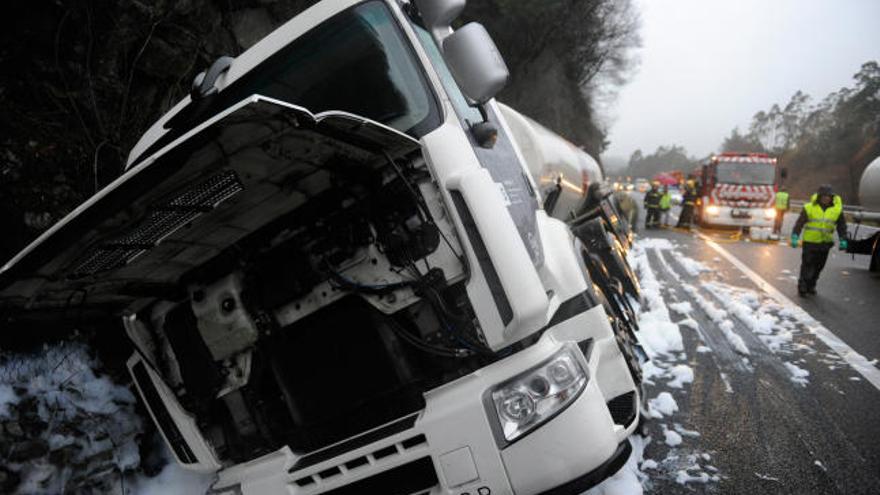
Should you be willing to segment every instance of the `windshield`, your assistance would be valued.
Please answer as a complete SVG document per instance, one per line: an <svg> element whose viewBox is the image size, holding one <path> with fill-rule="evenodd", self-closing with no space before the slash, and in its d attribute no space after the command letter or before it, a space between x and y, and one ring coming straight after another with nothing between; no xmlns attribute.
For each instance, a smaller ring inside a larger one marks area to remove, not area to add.
<svg viewBox="0 0 880 495"><path fill-rule="evenodd" d="M438 106L412 49L387 6L382 1L371 1L349 9L334 16L293 41L209 99L191 104L169 120L165 127L173 129L139 156L145 156L212 116L254 94L266 96L304 107L315 114L332 110L349 112L377 121L418 138L438 126L441 120Z"/></svg>
<svg viewBox="0 0 880 495"><path fill-rule="evenodd" d="M350 9L335 16L293 42L254 71L236 92L245 97L251 94L260 94L305 107L315 113L330 110L340 110L361 115L418 136L440 123L435 103L413 54L387 7L382 2L374 1Z"/></svg>
<svg viewBox="0 0 880 495"><path fill-rule="evenodd" d="M716 179L717 183L760 185L770 185L774 184L775 176L775 166L766 164L725 162L720 162L717 167Z"/></svg>

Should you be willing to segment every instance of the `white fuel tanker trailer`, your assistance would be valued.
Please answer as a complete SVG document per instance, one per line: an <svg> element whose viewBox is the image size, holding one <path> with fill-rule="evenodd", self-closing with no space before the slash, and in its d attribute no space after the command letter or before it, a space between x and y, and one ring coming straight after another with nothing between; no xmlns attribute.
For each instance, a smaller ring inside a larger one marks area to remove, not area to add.
<svg viewBox="0 0 880 495"><path fill-rule="evenodd" d="M866 210L858 212L854 215L857 221L866 220L880 220L880 205L880 156L870 163L863 172L859 187L859 197L861 206ZM880 230L867 238L853 240L849 245L847 252L857 254L871 255L870 266L870 271L880 271Z"/></svg>

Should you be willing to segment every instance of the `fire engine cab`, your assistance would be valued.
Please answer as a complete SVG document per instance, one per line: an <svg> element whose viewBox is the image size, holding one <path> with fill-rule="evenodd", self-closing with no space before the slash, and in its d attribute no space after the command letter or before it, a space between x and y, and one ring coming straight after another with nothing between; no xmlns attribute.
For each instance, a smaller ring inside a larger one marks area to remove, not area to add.
<svg viewBox="0 0 880 495"><path fill-rule="evenodd" d="M782 170L777 163L777 159L763 153L747 153L725 152L712 156L703 163L699 172L701 205L697 213L700 224L704 226L723 226L755 228L772 227L776 214L774 207L775 195L782 178Z"/></svg>

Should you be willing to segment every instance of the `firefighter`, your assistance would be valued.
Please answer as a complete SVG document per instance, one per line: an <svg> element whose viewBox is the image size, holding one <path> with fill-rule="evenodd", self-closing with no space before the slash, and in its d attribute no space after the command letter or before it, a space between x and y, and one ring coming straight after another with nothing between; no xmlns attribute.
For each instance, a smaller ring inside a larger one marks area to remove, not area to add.
<svg viewBox="0 0 880 495"><path fill-rule="evenodd" d="M659 190L659 182L655 181L652 182L650 190L645 194L644 205L647 211L645 223L645 228L647 229L657 227L659 223L661 194Z"/></svg>
<svg viewBox="0 0 880 495"><path fill-rule="evenodd" d="M682 202L682 208L676 228L685 228L690 229L692 225L694 213L695 204L698 196L694 179L690 179L686 183L685 189L683 193Z"/></svg>
<svg viewBox="0 0 880 495"><path fill-rule="evenodd" d="M798 295L803 296L810 294L816 294L816 284L820 273L824 267L834 240L834 231L837 230L840 250L846 250L848 244L845 219L843 213L843 206L841 197L834 194L831 186L824 183L804 206L802 211L794 226L791 236L791 245L796 248L803 229L802 248L802 260L798 285Z"/></svg>
<svg viewBox="0 0 880 495"><path fill-rule="evenodd" d="M781 234L781 228L785 213L790 209L789 199L789 195L784 186L776 193L775 204L776 216L774 222L773 234L777 236Z"/></svg>
<svg viewBox="0 0 880 495"><path fill-rule="evenodd" d="M668 184L663 186L662 194L660 200L659 205L661 220L661 226L665 228L669 226L669 221L671 206L671 195L669 191Z"/></svg>

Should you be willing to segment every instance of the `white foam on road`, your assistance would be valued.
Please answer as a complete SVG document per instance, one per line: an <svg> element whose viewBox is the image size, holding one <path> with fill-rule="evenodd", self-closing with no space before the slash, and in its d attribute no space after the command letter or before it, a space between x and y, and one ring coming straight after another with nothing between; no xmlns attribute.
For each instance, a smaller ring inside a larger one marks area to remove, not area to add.
<svg viewBox="0 0 880 495"><path fill-rule="evenodd" d="M690 366L683 364L677 364L668 370L668 374L674 378L666 384L673 388L682 388L685 383L692 383L694 379L694 371Z"/></svg>
<svg viewBox="0 0 880 495"><path fill-rule="evenodd" d="M732 321L728 319L725 319L718 324L718 327L722 332L735 351L743 355L750 355L750 352L743 339L733 331L734 325Z"/></svg>
<svg viewBox="0 0 880 495"><path fill-rule="evenodd" d="M666 306L670 309L677 313L685 316L689 315L693 308L690 302L686 301L681 302L670 303Z"/></svg>
<svg viewBox="0 0 880 495"><path fill-rule="evenodd" d="M687 356L682 336L682 328L690 328L699 333L700 328L696 321L686 316L695 308L689 303L667 302L668 293L664 292L681 279L672 267L667 264L664 256L677 246L665 239L647 239L638 241L629 254L629 262L639 276L642 287L642 297L638 309L640 328L637 334L651 360L643 365L644 384L662 389L654 391L657 395L648 401L646 417L675 421L680 409L673 394L686 394L688 385L694 381L695 370L687 364ZM623 468L616 474L587 493L591 495L621 495L640 494L652 487L651 478L676 479L678 472L682 470L695 480L719 481L719 477L693 471L701 470L699 461L695 461L698 454L688 454L687 437L699 437L699 432L684 429L680 423L673 423L673 428L661 423L662 431L658 432L662 448L674 451L661 460L644 459L642 449L634 442L644 439L635 435L631 437L634 453ZM658 281L652 266L657 264L647 256L652 252L665 279ZM687 318L678 322L672 322L670 310Z"/></svg>
<svg viewBox="0 0 880 495"><path fill-rule="evenodd" d="M682 438L680 434L673 430L666 429L664 432L665 442L667 446L674 447L680 445L682 442Z"/></svg>
<svg viewBox="0 0 880 495"><path fill-rule="evenodd" d="M694 277L699 276L699 273L711 271L705 264L686 256L676 251L672 254L675 254L674 259L690 276Z"/></svg>
<svg viewBox="0 0 880 495"><path fill-rule="evenodd" d="M880 370L864 356L853 349L826 327L811 317L806 312L790 299L752 270L737 258L704 234L697 233L709 246L737 268L761 289L796 316L805 315L809 318L801 321L811 323L806 325L809 331L815 335L844 360L857 372L876 388L880 391Z"/></svg>
<svg viewBox="0 0 880 495"><path fill-rule="evenodd" d="M649 400L649 414L655 418L661 418L664 416L670 416L679 410L678 404L669 392L661 392L658 396Z"/></svg>
<svg viewBox="0 0 880 495"><path fill-rule="evenodd" d="M691 296L697 304L709 317L712 321L719 324L727 318L727 312L718 308L712 303L702 296L696 288L687 283L682 283L681 288Z"/></svg>
<svg viewBox="0 0 880 495"><path fill-rule="evenodd" d="M691 318L687 318L676 323L680 326L686 327L696 331L699 331L700 328L698 322Z"/></svg>
<svg viewBox="0 0 880 495"><path fill-rule="evenodd" d="M791 374L791 381L800 385L805 386L808 382L809 373L806 369L801 368L794 364L789 362L784 362L785 366Z"/></svg>

